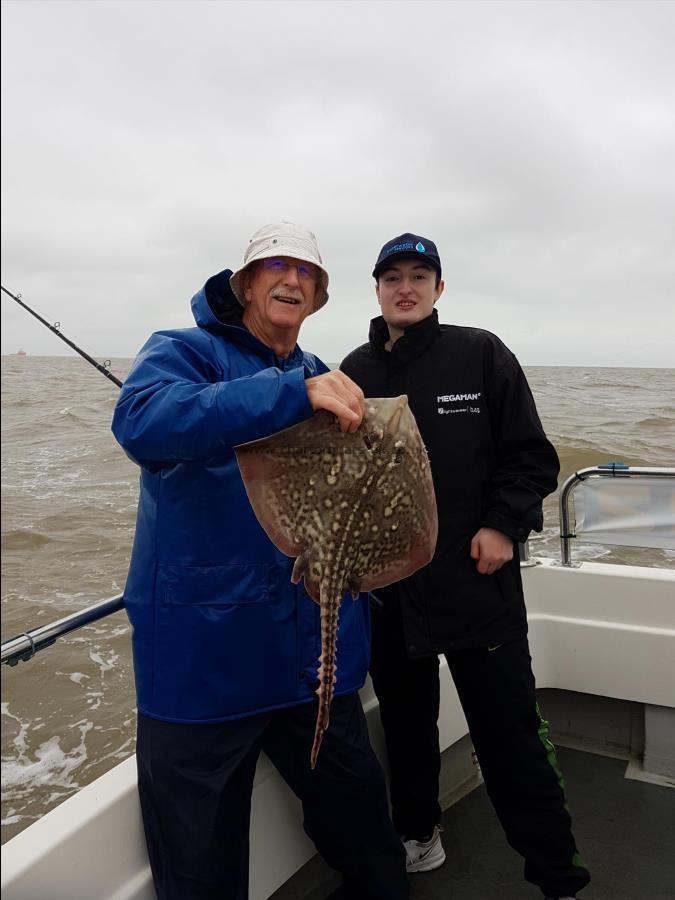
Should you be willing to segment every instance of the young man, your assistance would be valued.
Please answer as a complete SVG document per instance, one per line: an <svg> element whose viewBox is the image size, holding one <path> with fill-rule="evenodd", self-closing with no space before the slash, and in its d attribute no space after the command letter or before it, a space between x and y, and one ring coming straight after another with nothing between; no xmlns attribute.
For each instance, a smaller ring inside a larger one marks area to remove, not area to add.
<svg viewBox="0 0 675 900"><path fill-rule="evenodd" d="M384 244L373 271L382 315L371 322L369 342L352 352L340 367L371 397L407 395L430 457L439 514L439 538L433 562L410 578L377 592L382 604L374 609L371 673L380 708L390 764L394 824L406 844L408 872L429 871L445 862L439 829L439 652L445 655L461 701L490 798L511 845L525 857L525 879L539 885L546 897L570 897L590 880L578 858L554 752L538 710L527 640L527 624L516 544L543 527L542 499L555 488L559 466L556 452L544 434L528 384L516 358L494 334L478 329L439 324L435 306L443 291L441 262L434 242L407 232Z"/></svg>
<svg viewBox="0 0 675 900"><path fill-rule="evenodd" d="M254 518L232 448L307 419L319 408L335 413L343 431L356 430L363 416L363 393L347 378L297 346L302 321L326 303L328 280L313 233L288 222L262 227L249 242L241 269L213 275L191 301L197 327L154 333L138 356L120 394L113 420L114 435L141 470L141 488L135 541L124 601L132 624L138 715L137 757L140 801L154 882L159 900L245 900L248 894L249 819L254 772L262 749L303 803L304 828L328 863L344 875L345 897L407 900L405 853L390 821L383 774L370 746L358 692L365 680L369 656L367 603L348 601L342 611L337 645L342 662L328 728L315 771L309 765L316 715L317 658L320 645L319 609L302 588L291 583L292 561L275 548Z"/></svg>

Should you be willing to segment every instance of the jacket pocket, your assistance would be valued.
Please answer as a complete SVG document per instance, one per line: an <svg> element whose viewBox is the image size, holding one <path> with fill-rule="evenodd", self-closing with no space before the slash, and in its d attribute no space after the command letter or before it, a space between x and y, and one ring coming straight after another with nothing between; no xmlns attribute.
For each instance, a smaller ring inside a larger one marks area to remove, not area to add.
<svg viewBox="0 0 675 900"><path fill-rule="evenodd" d="M227 565L213 566L173 566L159 564L158 569L157 595L160 602L165 605L190 606L228 606L269 602L270 597L270 581L269 566L264 564Z"/></svg>

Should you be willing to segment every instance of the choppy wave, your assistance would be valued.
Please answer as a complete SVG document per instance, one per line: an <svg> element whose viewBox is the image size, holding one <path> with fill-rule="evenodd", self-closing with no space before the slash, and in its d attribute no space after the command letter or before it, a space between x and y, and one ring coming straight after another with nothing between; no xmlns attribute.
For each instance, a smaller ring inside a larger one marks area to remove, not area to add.
<svg viewBox="0 0 675 900"><path fill-rule="evenodd" d="M34 532L27 529L20 529L2 533L1 543L3 551L10 550L26 551L37 550L50 542L51 538L48 536L38 532Z"/></svg>
<svg viewBox="0 0 675 900"><path fill-rule="evenodd" d="M670 428L672 429L675 424L675 419L668 416L653 416L638 421L636 425L640 428L649 428L653 427L660 428Z"/></svg>

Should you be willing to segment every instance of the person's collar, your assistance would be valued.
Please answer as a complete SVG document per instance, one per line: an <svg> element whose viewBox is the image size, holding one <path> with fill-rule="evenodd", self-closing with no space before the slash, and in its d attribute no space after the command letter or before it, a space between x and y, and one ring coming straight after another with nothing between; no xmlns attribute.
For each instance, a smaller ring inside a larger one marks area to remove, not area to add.
<svg viewBox="0 0 675 900"><path fill-rule="evenodd" d="M440 330L437 311L435 308L430 316L406 328L403 335L396 341L390 351L385 350L385 345L389 339L389 331L386 323L381 315L371 321L369 339L372 348L380 354L385 354L394 361L404 363L416 358L424 352L435 339Z"/></svg>

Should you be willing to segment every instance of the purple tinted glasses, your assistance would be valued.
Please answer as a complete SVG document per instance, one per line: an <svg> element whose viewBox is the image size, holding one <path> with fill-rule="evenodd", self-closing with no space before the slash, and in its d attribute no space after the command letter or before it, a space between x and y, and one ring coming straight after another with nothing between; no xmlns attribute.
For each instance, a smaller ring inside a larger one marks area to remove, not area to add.
<svg viewBox="0 0 675 900"><path fill-rule="evenodd" d="M317 283L319 279L319 273L317 267L310 263L304 262L294 262L281 258L275 257L262 260L263 268L278 274L285 274L292 268L296 268L300 280Z"/></svg>

